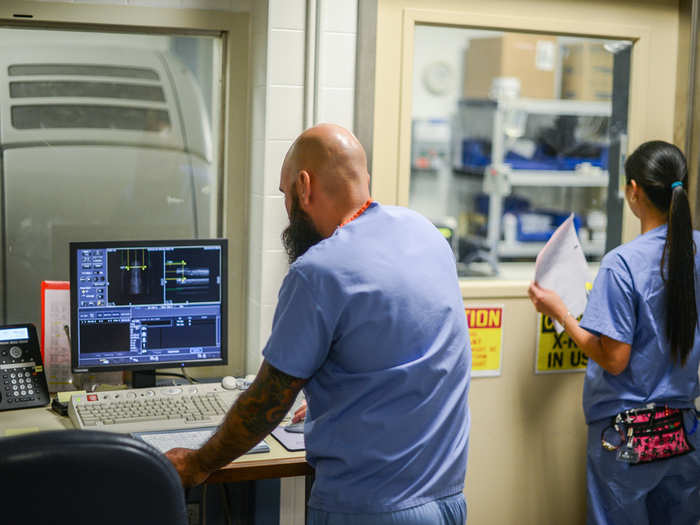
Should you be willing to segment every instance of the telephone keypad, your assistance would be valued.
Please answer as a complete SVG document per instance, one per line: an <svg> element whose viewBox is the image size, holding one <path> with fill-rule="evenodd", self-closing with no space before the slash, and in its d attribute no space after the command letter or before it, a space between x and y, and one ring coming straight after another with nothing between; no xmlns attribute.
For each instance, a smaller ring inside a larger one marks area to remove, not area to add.
<svg viewBox="0 0 700 525"><path fill-rule="evenodd" d="M0 393L0 410L46 406L49 402L49 395L44 372L35 327L31 325L0 326L0 343L0 371L3 381Z"/></svg>

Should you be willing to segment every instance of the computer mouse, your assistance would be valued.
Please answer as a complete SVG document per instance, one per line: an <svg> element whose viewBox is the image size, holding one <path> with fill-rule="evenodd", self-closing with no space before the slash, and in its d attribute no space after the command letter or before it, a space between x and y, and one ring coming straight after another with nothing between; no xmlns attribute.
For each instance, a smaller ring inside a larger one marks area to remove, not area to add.
<svg viewBox="0 0 700 525"><path fill-rule="evenodd" d="M303 433L304 431L304 422L302 419L302 421L285 426L284 428L286 432L295 433Z"/></svg>
<svg viewBox="0 0 700 525"><path fill-rule="evenodd" d="M224 389L229 390L235 390L237 387L237 381L235 377L231 376L224 376L222 379L221 384Z"/></svg>

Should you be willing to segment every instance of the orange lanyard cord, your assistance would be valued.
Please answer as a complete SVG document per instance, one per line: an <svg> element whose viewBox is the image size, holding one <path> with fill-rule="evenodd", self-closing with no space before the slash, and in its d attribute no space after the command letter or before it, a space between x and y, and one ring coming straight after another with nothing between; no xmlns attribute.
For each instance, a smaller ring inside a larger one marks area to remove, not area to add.
<svg viewBox="0 0 700 525"><path fill-rule="evenodd" d="M373 201L370 197L363 205L354 215L345 221L342 222L337 228L341 228L350 222L354 220L359 217L362 213L364 213L371 204Z"/></svg>

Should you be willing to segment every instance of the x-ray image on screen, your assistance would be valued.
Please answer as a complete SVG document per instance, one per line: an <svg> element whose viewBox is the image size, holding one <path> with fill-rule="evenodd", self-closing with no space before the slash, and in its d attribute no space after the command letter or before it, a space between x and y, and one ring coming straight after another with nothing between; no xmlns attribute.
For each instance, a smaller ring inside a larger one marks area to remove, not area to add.
<svg viewBox="0 0 700 525"><path fill-rule="evenodd" d="M71 288L71 345L71 367L79 371L130 370L140 375L141 384L155 386L155 377L150 371L160 368L227 364L227 239L166 240L76 242L70 244Z"/></svg>
<svg viewBox="0 0 700 525"><path fill-rule="evenodd" d="M108 303L119 306L123 305L158 304L163 302L163 288L162 284L163 264L163 252L137 248L125 248L108 252L107 260L108 274Z"/></svg>
<svg viewBox="0 0 700 525"><path fill-rule="evenodd" d="M166 252L165 259L166 300L173 303L184 303L220 301L220 251L200 248L177 248Z"/></svg>

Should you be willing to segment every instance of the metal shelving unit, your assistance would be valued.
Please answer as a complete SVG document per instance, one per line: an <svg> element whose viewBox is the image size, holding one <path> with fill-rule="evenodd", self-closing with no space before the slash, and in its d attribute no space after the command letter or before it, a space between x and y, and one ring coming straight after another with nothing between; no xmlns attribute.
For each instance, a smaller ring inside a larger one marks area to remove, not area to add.
<svg viewBox="0 0 700 525"><path fill-rule="evenodd" d="M594 168L585 168L578 171L542 170L513 170L509 173L511 186L541 186L545 185L550 186L573 187L606 187L608 184L608 175L606 171Z"/></svg>
<svg viewBox="0 0 700 525"><path fill-rule="evenodd" d="M501 241L498 245L498 255L501 257L535 257L544 246L545 242L511 242ZM580 242L585 253L589 255L600 256L604 255L605 243L603 239L599 241L590 241Z"/></svg>
<svg viewBox="0 0 700 525"><path fill-rule="evenodd" d="M584 163L579 165L572 171L546 170L525 170L513 169L504 162L506 151L506 140L505 125L509 112L523 112L529 114L612 117L612 104L607 102L516 98L514 99L500 99L492 102L495 106L492 137L491 164L484 170L483 190L489 197L489 206L486 245L479 253L479 257L489 263L495 273L498 273L498 257L528 257L536 255L545 243L517 242L505 242L500 239L504 197L510 194L513 186L572 187L608 187L608 171ZM603 255L605 242L591 241L584 243L584 252L590 255Z"/></svg>

